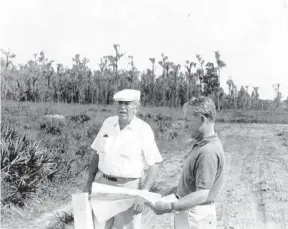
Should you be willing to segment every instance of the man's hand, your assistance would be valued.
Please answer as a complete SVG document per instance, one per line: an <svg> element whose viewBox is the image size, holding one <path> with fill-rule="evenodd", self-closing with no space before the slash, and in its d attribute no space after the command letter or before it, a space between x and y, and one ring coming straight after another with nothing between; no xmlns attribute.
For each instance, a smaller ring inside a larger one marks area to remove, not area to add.
<svg viewBox="0 0 288 229"><path fill-rule="evenodd" d="M144 209L145 207L144 200L141 198L137 198L134 203L133 207L132 208L133 214L137 215L137 214L141 213Z"/></svg>
<svg viewBox="0 0 288 229"><path fill-rule="evenodd" d="M171 203L164 202L160 201L156 202L155 204L149 203L148 204L151 208L155 214L160 215L167 213L169 213L173 211Z"/></svg>

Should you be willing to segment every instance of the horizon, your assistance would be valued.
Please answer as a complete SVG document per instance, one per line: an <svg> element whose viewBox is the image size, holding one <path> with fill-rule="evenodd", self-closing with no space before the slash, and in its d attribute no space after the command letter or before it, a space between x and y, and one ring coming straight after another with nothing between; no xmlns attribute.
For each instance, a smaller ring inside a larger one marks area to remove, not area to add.
<svg viewBox="0 0 288 229"><path fill-rule="evenodd" d="M3 50L15 53L14 65L23 64L34 59L33 53L39 54L42 49L47 58L68 67L72 67L72 59L78 52L81 59L85 57L90 60L88 65L91 70L97 70L101 57L114 54L113 44L120 44L120 53L126 53L120 61L120 68L128 69L128 55L134 56L135 65L141 73L151 66L149 58L155 57L156 75L160 74L161 68L158 62L163 52L169 60L180 65L183 72L186 59L197 63L196 54L200 54L205 61L215 63L214 51L219 51L221 58L228 66L221 71L220 83L226 94L229 90L226 82L230 75L239 90L241 86L249 85L249 95L253 89L253 86L258 86L261 99L275 99L273 84L280 83L280 90L282 94L282 101L288 97L288 70L287 66L288 54L288 17L287 0L256 0L252 2L235 0L219 0L215 2L209 0L195 1L182 0L177 2L169 0L163 1L142 0L136 3L131 0L124 0L120 2L115 0L97 1L88 0L82 1L76 0L72 1L64 0L60 2L43 0L42 1L30 0L24 2L17 0L1 3L6 8L0 16L2 33L0 43Z"/></svg>

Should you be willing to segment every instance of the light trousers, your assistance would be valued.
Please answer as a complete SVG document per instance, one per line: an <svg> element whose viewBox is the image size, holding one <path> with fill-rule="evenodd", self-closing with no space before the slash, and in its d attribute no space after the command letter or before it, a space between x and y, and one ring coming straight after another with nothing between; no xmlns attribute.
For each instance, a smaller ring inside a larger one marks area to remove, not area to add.
<svg viewBox="0 0 288 229"><path fill-rule="evenodd" d="M212 204L203 205L199 205L190 209L186 211L175 212L174 215L174 228L177 229L216 229L217 227L217 221L215 205L214 203L210 203Z"/></svg>

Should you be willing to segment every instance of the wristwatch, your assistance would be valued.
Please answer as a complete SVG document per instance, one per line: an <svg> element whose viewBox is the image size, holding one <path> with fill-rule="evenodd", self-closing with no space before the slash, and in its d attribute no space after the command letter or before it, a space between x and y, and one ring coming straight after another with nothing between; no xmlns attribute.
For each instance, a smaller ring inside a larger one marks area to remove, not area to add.
<svg viewBox="0 0 288 229"><path fill-rule="evenodd" d="M175 212L175 203L173 202L170 203L172 211L170 212Z"/></svg>

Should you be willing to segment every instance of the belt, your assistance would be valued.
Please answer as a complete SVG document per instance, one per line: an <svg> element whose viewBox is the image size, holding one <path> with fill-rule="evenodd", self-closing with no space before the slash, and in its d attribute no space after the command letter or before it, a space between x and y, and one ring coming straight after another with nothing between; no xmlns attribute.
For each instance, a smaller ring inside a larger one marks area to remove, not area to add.
<svg viewBox="0 0 288 229"><path fill-rule="evenodd" d="M133 181L138 179L140 178L130 178L116 177L105 174L102 172L100 172L104 175L102 175L105 179L115 182L124 182Z"/></svg>
<svg viewBox="0 0 288 229"><path fill-rule="evenodd" d="M210 201L208 202L206 202L198 205L210 205L214 204L214 201ZM182 198L179 196L180 195L175 194L175 197L178 199Z"/></svg>

